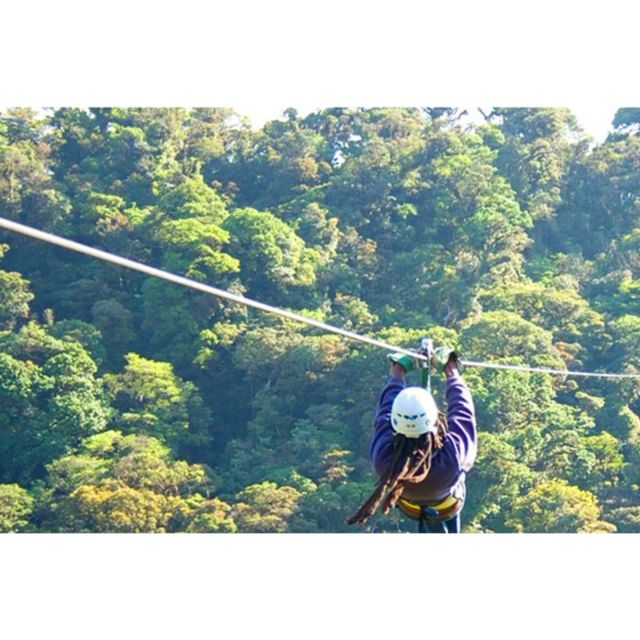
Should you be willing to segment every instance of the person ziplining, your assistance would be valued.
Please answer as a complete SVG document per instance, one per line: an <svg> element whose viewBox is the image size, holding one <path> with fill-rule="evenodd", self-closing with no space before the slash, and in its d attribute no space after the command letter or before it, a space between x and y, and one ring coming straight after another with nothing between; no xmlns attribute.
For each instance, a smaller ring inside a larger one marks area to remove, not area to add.
<svg viewBox="0 0 640 640"><path fill-rule="evenodd" d="M380 396L374 421L374 431L370 452L370 460L375 472L379 477L375 490L355 514L347 520L348 524L365 523L380 506L385 516L396 506L406 515L419 522L419 532L460 533L460 517L466 494L465 477L474 464L477 452L477 430L474 405L470 391L462 378L457 354L443 346L434 353L432 362L445 373L446 381L447 417L439 412L428 383L427 388L406 385L406 373L422 363L402 354L391 354L390 377Z"/></svg>
<svg viewBox="0 0 640 640"><path fill-rule="evenodd" d="M452 350L445 347L436 350L418 351L406 349L242 296L157 268L0 217L0 227L45 242L182 286L311 326L369 346L391 350L391 376L379 399L370 458L379 480L372 495L348 521L352 524L366 522L382 503L382 513L387 513L395 506L419 522L419 532L460 532L460 513L464 505L466 475L474 463L477 451L477 431L473 401L469 390L461 375L461 366L565 376L577 376L613 380L640 379L640 373L617 373L567 370L506 363L460 360ZM434 364L444 371L446 378L447 417L440 415L430 390L430 371ZM406 387L406 373L415 368L420 369L423 375L423 387Z"/></svg>

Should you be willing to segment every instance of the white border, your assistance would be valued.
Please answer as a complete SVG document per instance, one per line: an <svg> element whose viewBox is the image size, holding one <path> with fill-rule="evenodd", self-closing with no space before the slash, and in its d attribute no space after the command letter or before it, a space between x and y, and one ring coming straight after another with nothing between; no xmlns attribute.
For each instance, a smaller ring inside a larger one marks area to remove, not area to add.
<svg viewBox="0 0 640 640"><path fill-rule="evenodd" d="M187 0L175 4L114 1L95 5L65 1L12 3L2 9L0 104L44 106L79 105L210 105L279 110L294 105L302 111L326 106L421 105L572 105L589 113L640 104L637 77L638 3L615 0L591 5L544 0L525 2L459 0L451 5L422 1L301 3L291 1L204 3ZM638 572L637 536L462 536L448 539L411 536L75 536L4 536L0 539L2 628L7 638L63 634L67 638L195 637L198 633L227 637L386 637L451 634L510 639L537 633L545 637L598 638L622 636L634 623L635 591L625 588L625 578Z"/></svg>

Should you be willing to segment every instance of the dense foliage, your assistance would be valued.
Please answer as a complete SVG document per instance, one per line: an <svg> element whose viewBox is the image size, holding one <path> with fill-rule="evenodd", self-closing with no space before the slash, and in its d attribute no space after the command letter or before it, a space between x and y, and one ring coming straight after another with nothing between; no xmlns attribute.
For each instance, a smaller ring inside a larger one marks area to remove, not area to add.
<svg viewBox="0 0 640 640"><path fill-rule="evenodd" d="M403 346L414 347L421 335L457 347L467 358L579 369L638 372L640 364L640 110L619 109L607 141L594 146L567 109L494 109L481 125L467 123L456 109L328 109L302 118L292 109L259 130L227 109L62 108L43 112L13 108L0 115L0 215ZM95 532L352 532L345 522L372 490L373 476L367 459L374 405L387 374L384 352L7 233L0 234L0 531ZM474 394L481 434L479 458L468 480L469 497L463 514L465 530L505 532L640 532L640 383L469 369L464 374ZM396 513L373 518L367 531L414 531L416 525Z"/></svg>

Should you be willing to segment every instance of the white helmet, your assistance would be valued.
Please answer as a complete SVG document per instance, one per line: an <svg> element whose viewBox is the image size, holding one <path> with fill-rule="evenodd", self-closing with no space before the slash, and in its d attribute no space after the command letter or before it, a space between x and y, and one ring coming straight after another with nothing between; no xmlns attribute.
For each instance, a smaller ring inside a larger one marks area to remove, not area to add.
<svg viewBox="0 0 640 640"><path fill-rule="evenodd" d="M391 422L394 430L398 433L410 438L416 438L425 433L431 432L436 433L438 428L437 424L438 410L434 399L430 392L423 388L414 386L403 389L396 397L392 406Z"/></svg>

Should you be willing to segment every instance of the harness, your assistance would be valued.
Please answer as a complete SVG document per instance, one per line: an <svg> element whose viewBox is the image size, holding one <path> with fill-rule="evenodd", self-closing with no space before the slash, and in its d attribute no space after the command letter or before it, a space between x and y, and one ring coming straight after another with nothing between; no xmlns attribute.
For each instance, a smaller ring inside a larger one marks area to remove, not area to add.
<svg viewBox="0 0 640 640"><path fill-rule="evenodd" d="M448 520L456 516L462 509L464 505L466 495L465 474L463 473L449 496L436 505L424 505L416 503L401 497L398 501L396 506L406 515L414 520L418 520L421 525L424 520L439 522Z"/></svg>

